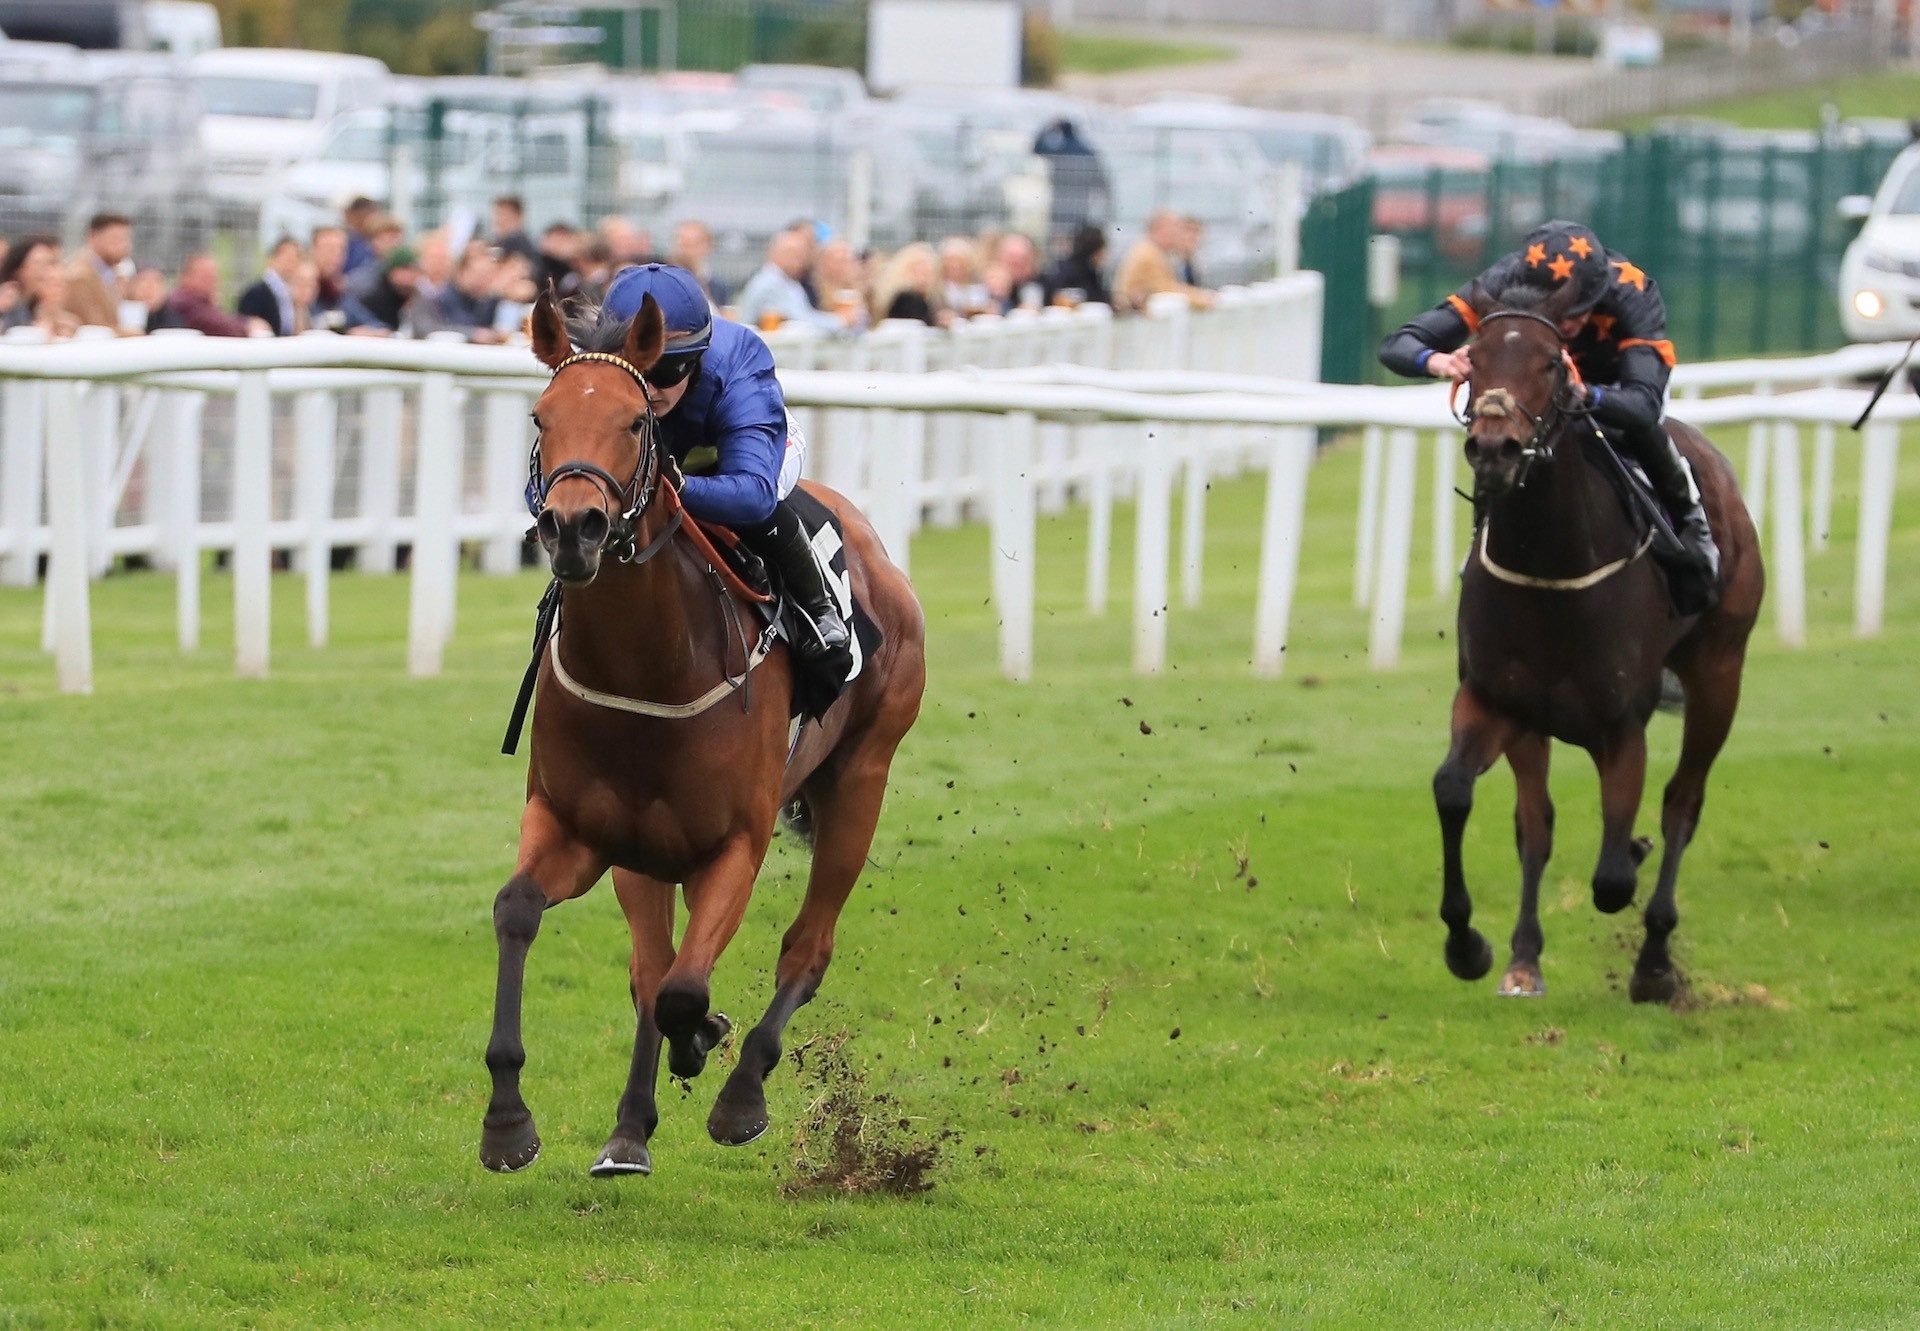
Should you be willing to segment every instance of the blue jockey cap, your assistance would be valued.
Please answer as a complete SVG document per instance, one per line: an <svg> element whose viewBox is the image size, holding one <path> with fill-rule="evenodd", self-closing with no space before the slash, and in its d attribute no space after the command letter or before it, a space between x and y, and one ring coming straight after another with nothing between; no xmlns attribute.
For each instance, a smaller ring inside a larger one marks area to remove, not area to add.
<svg viewBox="0 0 1920 1331"><path fill-rule="evenodd" d="M613 278L603 303L604 309L625 321L635 318L646 296L651 294L662 311L667 337L663 355L678 356L704 351L712 340L712 311L707 297L695 275L683 268L658 262L626 267Z"/></svg>

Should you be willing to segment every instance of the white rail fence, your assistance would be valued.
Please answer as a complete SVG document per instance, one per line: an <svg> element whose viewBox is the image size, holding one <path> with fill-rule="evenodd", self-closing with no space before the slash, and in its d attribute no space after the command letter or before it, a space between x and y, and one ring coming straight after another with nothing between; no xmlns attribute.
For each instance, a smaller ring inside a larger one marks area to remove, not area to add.
<svg viewBox="0 0 1920 1331"><path fill-rule="evenodd" d="M481 568L504 573L520 567L527 407L546 377L525 350L330 338L220 342L186 337L41 347L0 344L0 579L29 584L49 555L44 636L63 690L91 688L89 579L118 554L138 553L177 573L179 644L198 645L202 555L223 550L233 562L237 672L250 677L268 670L273 552L290 551L304 584L307 639L326 642L332 553L349 546L366 572L392 572L402 545L410 547L409 669L435 674L452 632L461 544L476 545ZM1371 659L1383 669L1397 663L1412 567L1421 432L1434 457L1433 589L1444 594L1459 563L1453 484L1460 440L1439 387L1349 388L1228 373L1087 366L918 371L909 363L884 369L782 370L788 400L811 417L820 476L862 501L898 559L920 523L974 513L987 519L1003 672L1016 679L1032 674L1037 515L1076 496L1085 502L1089 533L1085 599L1093 614L1107 609L1115 498L1131 490L1136 500L1132 664L1143 673L1162 670L1168 657L1174 489L1182 484L1179 594L1191 606L1203 595L1207 478L1251 466L1267 474L1251 661L1257 674L1278 675L1284 662L1310 473L1323 429L1360 428L1368 439L1356 547L1356 596L1372 610ZM1836 425L1856 413L1863 393L1828 386L1889 363L1889 348L1857 348L1832 358L1700 367L1683 376L1681 392L1746 386L1750 392L1686 403L1683 414L1728 439L1727 426L1749 427L1749 489L1764 475L1772 507L1772 601L1781 637L1804 642L1807 535L1799 453L1803 428L1814 437L1813 550L1831 504ZM1889 399L1864 440L1855 629L1880 629L1900 421L1920 415L1920 401ZM1312 319L1255 321L1207 352L1229 367L1317 359ZM1177 368L1214 331L1197 315L1183 333L1143 319L1140 343ZM1079 336L1100 318L1074 315ZM1163 350L1184 335L1188 356Z"/></svg>

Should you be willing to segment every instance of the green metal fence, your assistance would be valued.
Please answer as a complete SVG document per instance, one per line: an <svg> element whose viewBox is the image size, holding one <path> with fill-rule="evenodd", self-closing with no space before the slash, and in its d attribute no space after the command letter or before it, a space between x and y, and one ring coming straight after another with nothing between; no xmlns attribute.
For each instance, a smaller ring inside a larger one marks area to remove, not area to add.
<svg viewBox="0 0 1920 1331"><path fill-rule="evenodd" d="M1629 255L1658 280L1668 307L1670 333L1683 360L1829 349L1842 343L1837 291L1838 261L1854 230L1837 216L1836 204L1846 194L1871 194L1901 145L1887 142L1837 143L1807 134L1726 138L1639 134L1608 156L1534 164L1504 163L1485 169L1446 167L1388 169L1375 178L1369 229L1394 234L1403 243L1399 300L1381 322L1388 328L1438 301L1517 245L1528 230L1549 218L1568 218L1588 222L1610 247ZM1364 303L1363 281L1349 296L1328 270L1327 362L1329 379L1375 378L1369 341L1336 302ZM1364 355L1334 346L1335 337L1359 339ZM1359 374L1335 373L1359 360Z"/></svg>
<svg viewBox="0 0 1920 1331"><path fill-rule="evenodd" d="M1313 198L1301 225L1301 261L1304 268L1321 271L1324 280L1321 378L1329 382L1363 382L1369 377L1373 343L1378 336L1376 315L1367 299L1368 244L1374 213L1374 182L1366 179L1342 189L1322 192Z"/></svg>
<svg viewBox="0 0 1920 1331"><path fill-rule="evenodd" d="M682 69L731 71L748 62L801 63L864 68L867 5L849 0L700 0L678 7L675 62Z"/></svg>

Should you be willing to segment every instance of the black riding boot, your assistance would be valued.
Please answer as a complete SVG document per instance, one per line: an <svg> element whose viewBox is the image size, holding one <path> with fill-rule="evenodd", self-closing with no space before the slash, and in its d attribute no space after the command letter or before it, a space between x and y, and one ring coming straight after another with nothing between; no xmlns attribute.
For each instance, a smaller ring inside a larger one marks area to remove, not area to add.
<svg viewBox="0 0 1920 1331"><path fill-rule="evenodd" d="M783 585L813 629L794 645L803 660L817 663L847 651L850 632L808 540L803 524L790 506L781 501L763 527L736 529L747 547L779 571Z"/></svg>
<svg viewBox="0 0 1920 1331"><path fill-rule="evenodd" d="M1670 591L1678 614L1697 614L1711 608L1719 600L1719 553L1690 467L1662 425L1656 425L1651 431L1635 433L1629 442L1672 520L1683 551L1683 562L1669 566Z"/></svg>

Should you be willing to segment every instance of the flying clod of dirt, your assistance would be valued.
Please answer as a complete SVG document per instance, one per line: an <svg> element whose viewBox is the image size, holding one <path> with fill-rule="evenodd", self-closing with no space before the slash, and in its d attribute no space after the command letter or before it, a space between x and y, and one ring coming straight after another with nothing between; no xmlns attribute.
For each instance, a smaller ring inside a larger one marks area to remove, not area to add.
<svg viewBox="0 0 1920 1331"><path fill-rule="evenodd" d="M931 1190L942 1149L958 1138L952 1131L941 1131L928 1138L917 1137L913 1120L903 1115L893 1095L868 1089L865 1075L844 1050L852 1034L845 1029L795 1048L790 1056L800 1072L807 1103L794 1132L790 1173L781 1190L790 1197L826 1190L862 1195L914 1196Z"/></svg>

